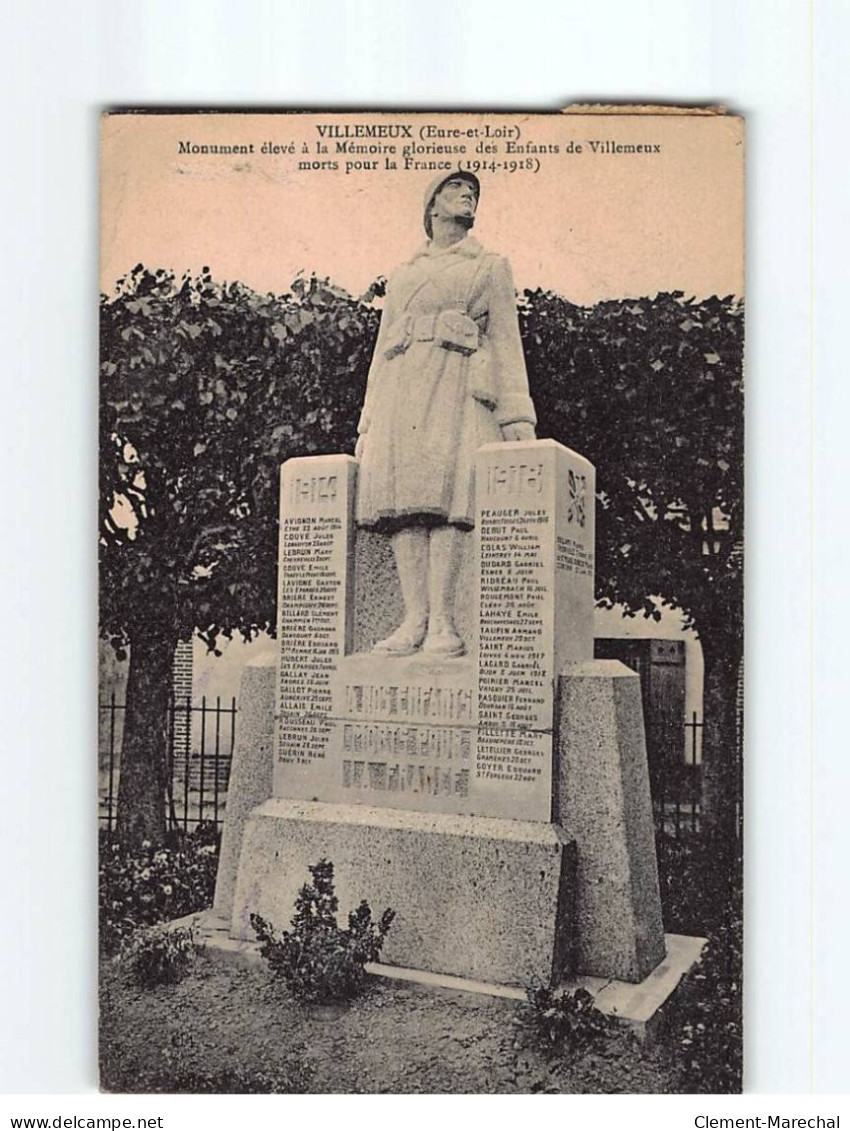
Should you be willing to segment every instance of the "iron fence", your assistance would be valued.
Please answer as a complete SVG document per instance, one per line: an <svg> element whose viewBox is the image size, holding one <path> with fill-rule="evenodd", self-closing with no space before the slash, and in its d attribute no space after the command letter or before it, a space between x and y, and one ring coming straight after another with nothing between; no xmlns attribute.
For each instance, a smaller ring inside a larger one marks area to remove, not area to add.
<svg viewBox="0 0 850 1131"><path fill-rule="evenodd" d="M669 752L669 756L656 766L651 776L651 788L656 831L670 837L679 838L699 833L701 829L702 805L702 768L701 759L703 723L693 711L691 718L683 722L686 738L687 758L678 748Z"/></svg>
<svg viewBox="0 0 850 1131"><path fill-rule="evenodd" d="M187 698L171 701L168 710L168 785L167 808L169 828L186 832L202 823L213 823L219 830L223 824L228 783L235 744L237 705L235 697L226 705L218 696L213 703L204 696L198 704ZM108 701L99 703L100 726L99 775L99 817L101 825L111 833L115 827L126 704L117 702L113 692Z"/></svg>
<svg viewBox="0 0 850 1131"><path fill-rule="evenodd" d="M205 696L196 704L187 696L185 700L173 701L168 707L168 748L169 752L167 812L169 828L186 832L206 821L222 828L236 733L237 702L234 696L226 706L219 697L209 703ZM703 725L695 713L683 723L687 737L688 758L673 753L651 773L651 789L656 831L677 839L701 832L702 804L701 744ZM99 819L109 833L115 829L125 703L117 701L113 692L108 701L100 703Z"/></svg>

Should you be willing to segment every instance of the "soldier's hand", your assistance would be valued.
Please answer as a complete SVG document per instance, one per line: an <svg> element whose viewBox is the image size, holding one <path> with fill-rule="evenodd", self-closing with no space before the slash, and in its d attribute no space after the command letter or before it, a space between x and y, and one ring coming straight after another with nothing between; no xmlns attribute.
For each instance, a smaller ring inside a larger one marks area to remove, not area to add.
<svg viewBox="0 0 850 1131"><path fill-rule="evenodd" d="M530 441L536 439L536 433L534 425L525 421L502 425L502 437L504 441Z"/></svg>

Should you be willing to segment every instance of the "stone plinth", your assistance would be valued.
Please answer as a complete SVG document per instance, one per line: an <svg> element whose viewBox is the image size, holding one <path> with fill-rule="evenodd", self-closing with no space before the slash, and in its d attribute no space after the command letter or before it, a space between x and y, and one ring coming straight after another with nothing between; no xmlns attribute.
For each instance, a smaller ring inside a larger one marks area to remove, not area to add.
<svg viewBox="0 0 850 1131"><path fill-rule="evenodd" d="M574 974L639 982L665 956L638 677L615 661L593 661L594 469L586 460L553 441L485 445L476 457L476 522L458 587L458 611L469 653L462 658L396 657L353 651L389 631L401 615L389 544L354 531L356 462L345 456L314 457L285 463L281 479L279 623L273 798L254 809L246 823L238 788L233 833L226 837L217 907L232 911L233 938L248 939L251 911L285 928L310 867L324 857L333 862L342 917L365 897L377 914L387 905L398 913L382 958L392 965L508 985ZM243 823L242 849L233 893L233 845ZM255 743L259 758L269 739L258 725ZM362 570L374 565L374 574L355 578L355 560Z"/></svg>
<svg viewBox="0 0 850 1131"><path fill-rule="evenodd" d="M557 982L565 968L570 946L570 903L574 862L572 848L557 827L540 823L415 813L389 809L272 799L254 811L246 827L238 879L231 936L240 939L253 938L248 917L255 911L279 926L288 926L299 889L309 878L308 867L324 857L332 861L341 923L364 897L376 915L389 906L397 912L381 958L386 963L504 984L524 985L532 978Z"/></svg>
<svg viewBox="0 0 850 1131"><path fill-rule="evenodd" d="M401 614L389 539L353 531L356 463L347 456L329 456L287 461L282 470L279 607L281 656L274 796L548 822L552 820L552 775L555 678L564 661L592 658L594 469L587 461L554 441L488 444L476 456L476 534L470 535L457 587L458 622L468 646L467 657L437 662L421 654L403 658L352 652L352 640L372 641L392 628Z"/></svg>
<svg viewBox="0 0 850 1131"><path fill-rule="evenodd" d="M476 459L476 515L478 578L478 737L476 777L482 791L498 801L509 795L515 816L542 821L552 820L553 728L556 678L564 662L593 658L594 468L587 460L552 440L488 444L480 449Z"/></svg>
<svg viewBox="0 0 850 1131"><path fill-rule="evenodd" d="M240 684L238 722L232 764L228 783L226 807L214 901L214 912L228 921L232 914L235 885L245 823L249 812L273 795L273 765L275 684L278 668L276 653L270 652L252 660L246 665Z"/></svg>
<svg viewBox="0 0 850 1131"><path fill-rule="evenodd" d="M581 973L639 983L664 957L665 952L639 677L617 660L598 660L566 665L560 678L558 751L554 801L555 819L575 839L577 851L576 896L576 970Z"/></svg>

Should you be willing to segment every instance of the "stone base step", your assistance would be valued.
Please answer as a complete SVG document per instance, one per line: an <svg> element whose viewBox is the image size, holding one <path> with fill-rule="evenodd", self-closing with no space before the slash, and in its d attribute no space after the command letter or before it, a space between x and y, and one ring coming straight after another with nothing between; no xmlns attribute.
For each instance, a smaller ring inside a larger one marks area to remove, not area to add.
<svg viewBox="0 0 850 1131"><path fill-rule="evenodd" d="M563 983L560 992L572 992L580 988L591 993L599 1010L632 1031L642 1043L652 1043L662 1031L666 1007L670 1004L684 977L699 963L707 939L666 933L666 958L641 982L636 984L589 976L579 976ZM367 972L376 977L413 984L436 991L483 995L515 1003L525 999L525 992L520 988L378 963L366 965ZM229 935L229 922L209 911L174 921L173 927L195 924L197 940L214 960L235 962L257 967L263 966L258 943L232 939Z"/></svg>

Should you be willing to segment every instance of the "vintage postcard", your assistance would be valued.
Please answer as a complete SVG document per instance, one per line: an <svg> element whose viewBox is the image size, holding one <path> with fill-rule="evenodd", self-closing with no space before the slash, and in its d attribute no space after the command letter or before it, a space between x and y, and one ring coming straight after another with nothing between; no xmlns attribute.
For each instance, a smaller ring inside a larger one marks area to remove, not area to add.
<svg viewBox="0 0 850 1131"><path fill-rule="evenodd" d="M742 1084L742 957L744 124L721 109L582 106L555 113L113 112L101 119L99 823L100 827L101 1085L106 1091L343 1093L738 1092Z"/></svg>

